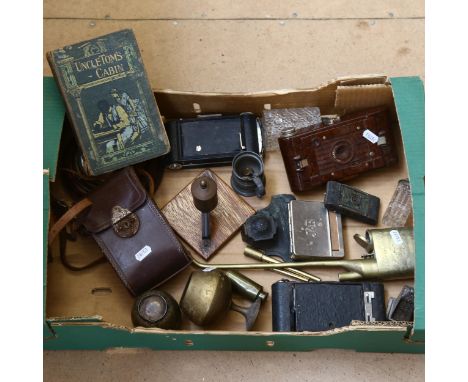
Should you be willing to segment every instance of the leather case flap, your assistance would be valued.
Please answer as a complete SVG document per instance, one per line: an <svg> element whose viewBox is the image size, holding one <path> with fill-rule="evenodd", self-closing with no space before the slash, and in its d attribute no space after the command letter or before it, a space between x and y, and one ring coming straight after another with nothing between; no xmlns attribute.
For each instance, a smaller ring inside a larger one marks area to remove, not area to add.
<svg viewBox="0 0 468 382"><path fill-rule="evenodd" d="M96 233L108 228L112 225L112 210L116 205L133 213L137 209L146 201L147 195L145 190L142 186L133 168L129 167L122 170L103 185L88 196L93 203L84 217L82 222L86 229L92 233Z"/></svg>

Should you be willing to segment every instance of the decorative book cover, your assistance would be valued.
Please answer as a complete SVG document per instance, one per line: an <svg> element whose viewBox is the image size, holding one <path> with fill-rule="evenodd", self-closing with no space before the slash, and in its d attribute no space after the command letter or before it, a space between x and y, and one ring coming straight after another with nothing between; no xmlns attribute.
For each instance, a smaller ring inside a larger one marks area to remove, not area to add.
<svg viewBox="0 0 468 382"><path fill-rule="evenodd" d="M87 41L71 45L47 53L47 57L67 107L68 114L73 126L91 175L98 175L169 153L170 145L147 76L133 30L122 30Z"/></svg>

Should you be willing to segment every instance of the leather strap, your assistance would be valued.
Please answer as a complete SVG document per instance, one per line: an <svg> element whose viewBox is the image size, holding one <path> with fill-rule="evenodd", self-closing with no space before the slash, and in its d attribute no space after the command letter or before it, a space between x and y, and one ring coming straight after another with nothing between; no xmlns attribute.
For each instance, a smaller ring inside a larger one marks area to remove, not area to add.
<svg viewBox="0 0 468 382"><path fill-rule="evenodd" d="M66 245L68 233L62 231L74 218L87 208L92 205L92 200L85 198L73 206L65 213L60 218L52 227L49 233L48 244L51 245L60 233L60 258L64 266L70 270L75 271L79 271L93 267L93 266L107 261L104 255L83 266L75 266L69 262L66 256Z"/></svg>
<svg viewBox="0 0 468 382"><path fill-rule="evenodd" d="M146 187L147 185L147 191L151 198L154 196L155 190L155 183L150 173L142 168L135 168L136 172L140 177L145 178L146 178L147 182Z"/></svg>
<svg viewBox="0 0 468 382"><path fill-rule="evenodd" d="M92 201L88 198L84 198L79 202L72 206L67 212L63 214L60 218L52 227L49 232L48 241L48 245L51 245L54 241L56 237L66 226L69 222L85 209L92 205Z"/></svg>
<svg viewBox="0 0 468 382"><path fill-rule="evenodd" d="M52 227L49 232L48 241L48 245L52 244L56 238L56 237L68 224L72 220L83 211L94 203L88 198L84 198L78 202L68 209ZM146 179L145 185L147 189L148 194L153 197L155 190L155 183L151 174L147 171L137 167L136 171L138 175L142 178Z"/></svg>
<svg viewBox="0 0 468 382"><path fill-rule="evenodd" d="M108 262L104 255L100 256L87 264L81 266L77 266L70 263L66 255L66 247L67 239L65 235L62 234L66 232L62 232L59 236L60 242L60 258L63 265L68 269L72 271L81 271L92 267L101 263Z"/></svg>
<svg viewBox="0 0 468 382"><path fill-rule="evenodd" d="M68 233L66 232L62 232L65 227L77 216L84 210L92 205L94 203L88 198L84 198L66 211L52 227L49 232L48 239L48 244L50 247L58 235L60 239L59 252L60 250L60 259L65 267L73 271L79 271L93 267L93 266L107 261L106 257L102 256L83 266L77 266L70 263L66 256L66 245ZM155 191L155 185L152 176L146 171L142 169L138 169L139 175L147 179L147 185L149 194L152 196Z"/></svg>

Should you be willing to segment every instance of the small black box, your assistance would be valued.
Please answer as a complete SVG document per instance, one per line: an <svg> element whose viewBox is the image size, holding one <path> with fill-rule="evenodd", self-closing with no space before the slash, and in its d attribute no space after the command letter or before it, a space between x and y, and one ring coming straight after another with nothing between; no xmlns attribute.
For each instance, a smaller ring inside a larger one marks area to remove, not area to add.
<svg viewBox="0 0 468 382"><path fill-rule="evenodd" d="M273 331L287 332L292 331L323 331L350 325L352 320L357 320L370 322L386 320L383 283L320 282L315 283L297 282L291 282L287 280L282 280L272 285L272 325Z"/></svg>
<svg viewBox="0 0 468 382"><path fill-rule="evenodd" d="M380 199L377 197L364 192L360 190L335 181L327 181L326 192L324 202L327 209L349 217L367 224L376 225L378 221L380 203Z"/></svg>

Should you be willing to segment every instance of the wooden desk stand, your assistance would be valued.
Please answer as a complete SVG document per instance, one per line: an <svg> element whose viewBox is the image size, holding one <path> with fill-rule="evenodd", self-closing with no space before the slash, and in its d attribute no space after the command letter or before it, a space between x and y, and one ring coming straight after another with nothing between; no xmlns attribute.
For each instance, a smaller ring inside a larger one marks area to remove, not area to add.
<svg viewBox="0 0 468 382"><path fill-rule="evenodd" d="M219 177L212 171L207 169L197 176L208 176L216 182L218 190L218 203L216 208L210 213L211 235L211 241L209 246L204 247L202 241L202 236L201 213L194 205L190 188L192 182L183 189L161 209L172 227L182 239L184 239L195 251L205 259L208 259L226 243L240 228L247 218L254 214L255 210L243 199L239 196Z"/></svg>

